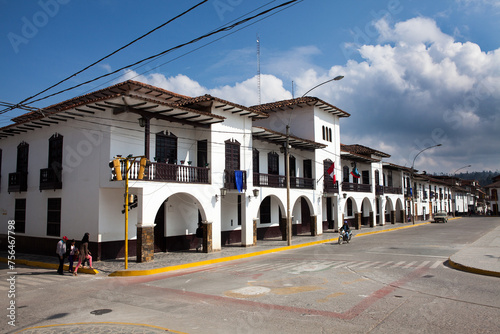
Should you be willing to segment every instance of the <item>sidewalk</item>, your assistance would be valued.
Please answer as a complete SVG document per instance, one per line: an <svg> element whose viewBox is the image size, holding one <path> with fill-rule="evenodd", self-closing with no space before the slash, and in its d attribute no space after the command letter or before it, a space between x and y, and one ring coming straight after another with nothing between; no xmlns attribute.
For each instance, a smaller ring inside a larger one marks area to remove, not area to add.
<svg viewBox="0 0 500 334"><path fill-rule="evenodd" d="M128 261L128 267L126 271L124 259L107 260L94 262L94 266L98 270L86 269L80 269L79 273L115 276L137 276L148 275L230 261L318 244L332 242L337 242L338 234L328 229L322 235L315 237L308 235L293 236L291 246L287 246L287 242L280 238L274 239L259 240L256 246L242 248L239 244L223 246L221 251L210 253L197 252L193 250L163 253L154 253L154 260L149 262L137 263L135 257L130 257ZM500 226L488 234L450 257L449 264L454 268L475 273L500 277ZM57 269L58 263L56 257L17 253L16 264L37 267ZM353 230L354 238L377 233L388 232L399 229L414 228L431 223L427 221L418 223L414 225L406 223L399 223L373 227L364 227L360 230ZM7 252L0 252L0 262L7 262Z"/></svg>

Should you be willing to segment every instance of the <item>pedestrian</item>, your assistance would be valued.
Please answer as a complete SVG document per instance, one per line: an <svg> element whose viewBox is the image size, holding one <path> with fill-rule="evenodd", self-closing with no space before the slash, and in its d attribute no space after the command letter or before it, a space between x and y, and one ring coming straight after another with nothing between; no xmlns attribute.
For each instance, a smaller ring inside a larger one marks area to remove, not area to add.
<svg viewBox="0 0 500 334"><path fill-rule="evenodd" d="M64 263L64 258L66 254L66 241L69 239L65 236L63 236L63 238L57 243L56 254L58 255L59 261L59 266L57 272L60 275L64 275L63 271Z"/></svg>
<svg viewBox="0 0 500 334"><path fill-rule="evenodd" d="M77 272L80 267L85 260L89 260L89 265L91 269L93 269L92 264L92 257L90 252L88 248L90 234L87 231L82 239L82 240L79 251L79 260L77 265L74 269L73 275L77 276Z"/></svg>
<svg viewBox="0 0 500 334"><path fill-rule="evenodd" d="M200 247L201 248L203 252L203 230L202 223L200 222L198 223L198 227L196 230L196 237L198 241L198 244L196 248L196 251L199 251Z"/></svg>
<svg viewBox="0 0 500 334"><path fill-rule="evenodd" d="M72 273L73 271L73 264L75 259L78 258L78 249L75 244L75 240L73 238L70 242L69 254L68 258L69 262L69 272Z"/></svg>

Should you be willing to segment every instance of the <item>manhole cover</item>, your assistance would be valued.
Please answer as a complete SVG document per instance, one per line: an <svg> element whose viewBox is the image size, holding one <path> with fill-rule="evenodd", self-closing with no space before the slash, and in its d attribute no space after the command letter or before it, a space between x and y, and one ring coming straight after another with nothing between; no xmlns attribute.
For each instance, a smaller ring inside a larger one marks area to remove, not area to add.
<svg viewBox="0 0 500 334"><path fill-rule="evenodd" d="M97 309L99 310L94 310L90 312L91 314L96 315L100 315L112 312L112 310L110 309Z"/></svg>

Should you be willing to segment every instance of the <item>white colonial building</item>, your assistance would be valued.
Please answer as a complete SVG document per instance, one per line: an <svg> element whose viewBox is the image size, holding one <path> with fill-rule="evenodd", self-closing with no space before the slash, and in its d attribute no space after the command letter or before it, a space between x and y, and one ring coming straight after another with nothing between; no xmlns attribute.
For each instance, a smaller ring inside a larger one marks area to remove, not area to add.
<svg viewBox="0 0 500 334"><path fill-rule="evenodd" d="M288 211L292 217L292 233L318 235L327 230L335 231L345 219L355 228L407 221L409 184L409 169L382 161L390 155L362 145L340 145L340 120L350 114L316 97L306 97L247 107L208 95L191 98L135 81L126 81L13 119L14 123L0 129L0 216L2 245L6 245L7 221L15 220L16 251L52 255L59 237L79 240L86 232L90 233L90 250L99 259L124 257L126 233L130 254L140 261L151 261L155 252L195 249L199 244L194 232L200 222L204 228L204 252L218 251L226 244L254 245L264 238L287 237L286 220ZM451 208L451 189L423 176L415 178L417 193L416 216L422 219L430 213ZM125 220L125 192L130 194L131 207ZM149 162L141 168L140 158L147 158ZM287 168L290 172L289 188L285 177Z"/></svg>

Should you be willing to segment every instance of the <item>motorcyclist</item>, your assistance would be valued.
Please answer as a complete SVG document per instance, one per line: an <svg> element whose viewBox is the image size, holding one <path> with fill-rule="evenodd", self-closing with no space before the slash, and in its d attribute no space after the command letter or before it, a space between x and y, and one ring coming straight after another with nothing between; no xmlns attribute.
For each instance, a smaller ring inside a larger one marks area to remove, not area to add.
<svg viewBox="0 0 500 334"><path fill-rule="evenodd" d="M341 226L340 231L344 231L345 232L344 236L344 240L349 240L349 236L351 232L350 228L347 221L344 221L344 223L342 227Z"/></svg>

